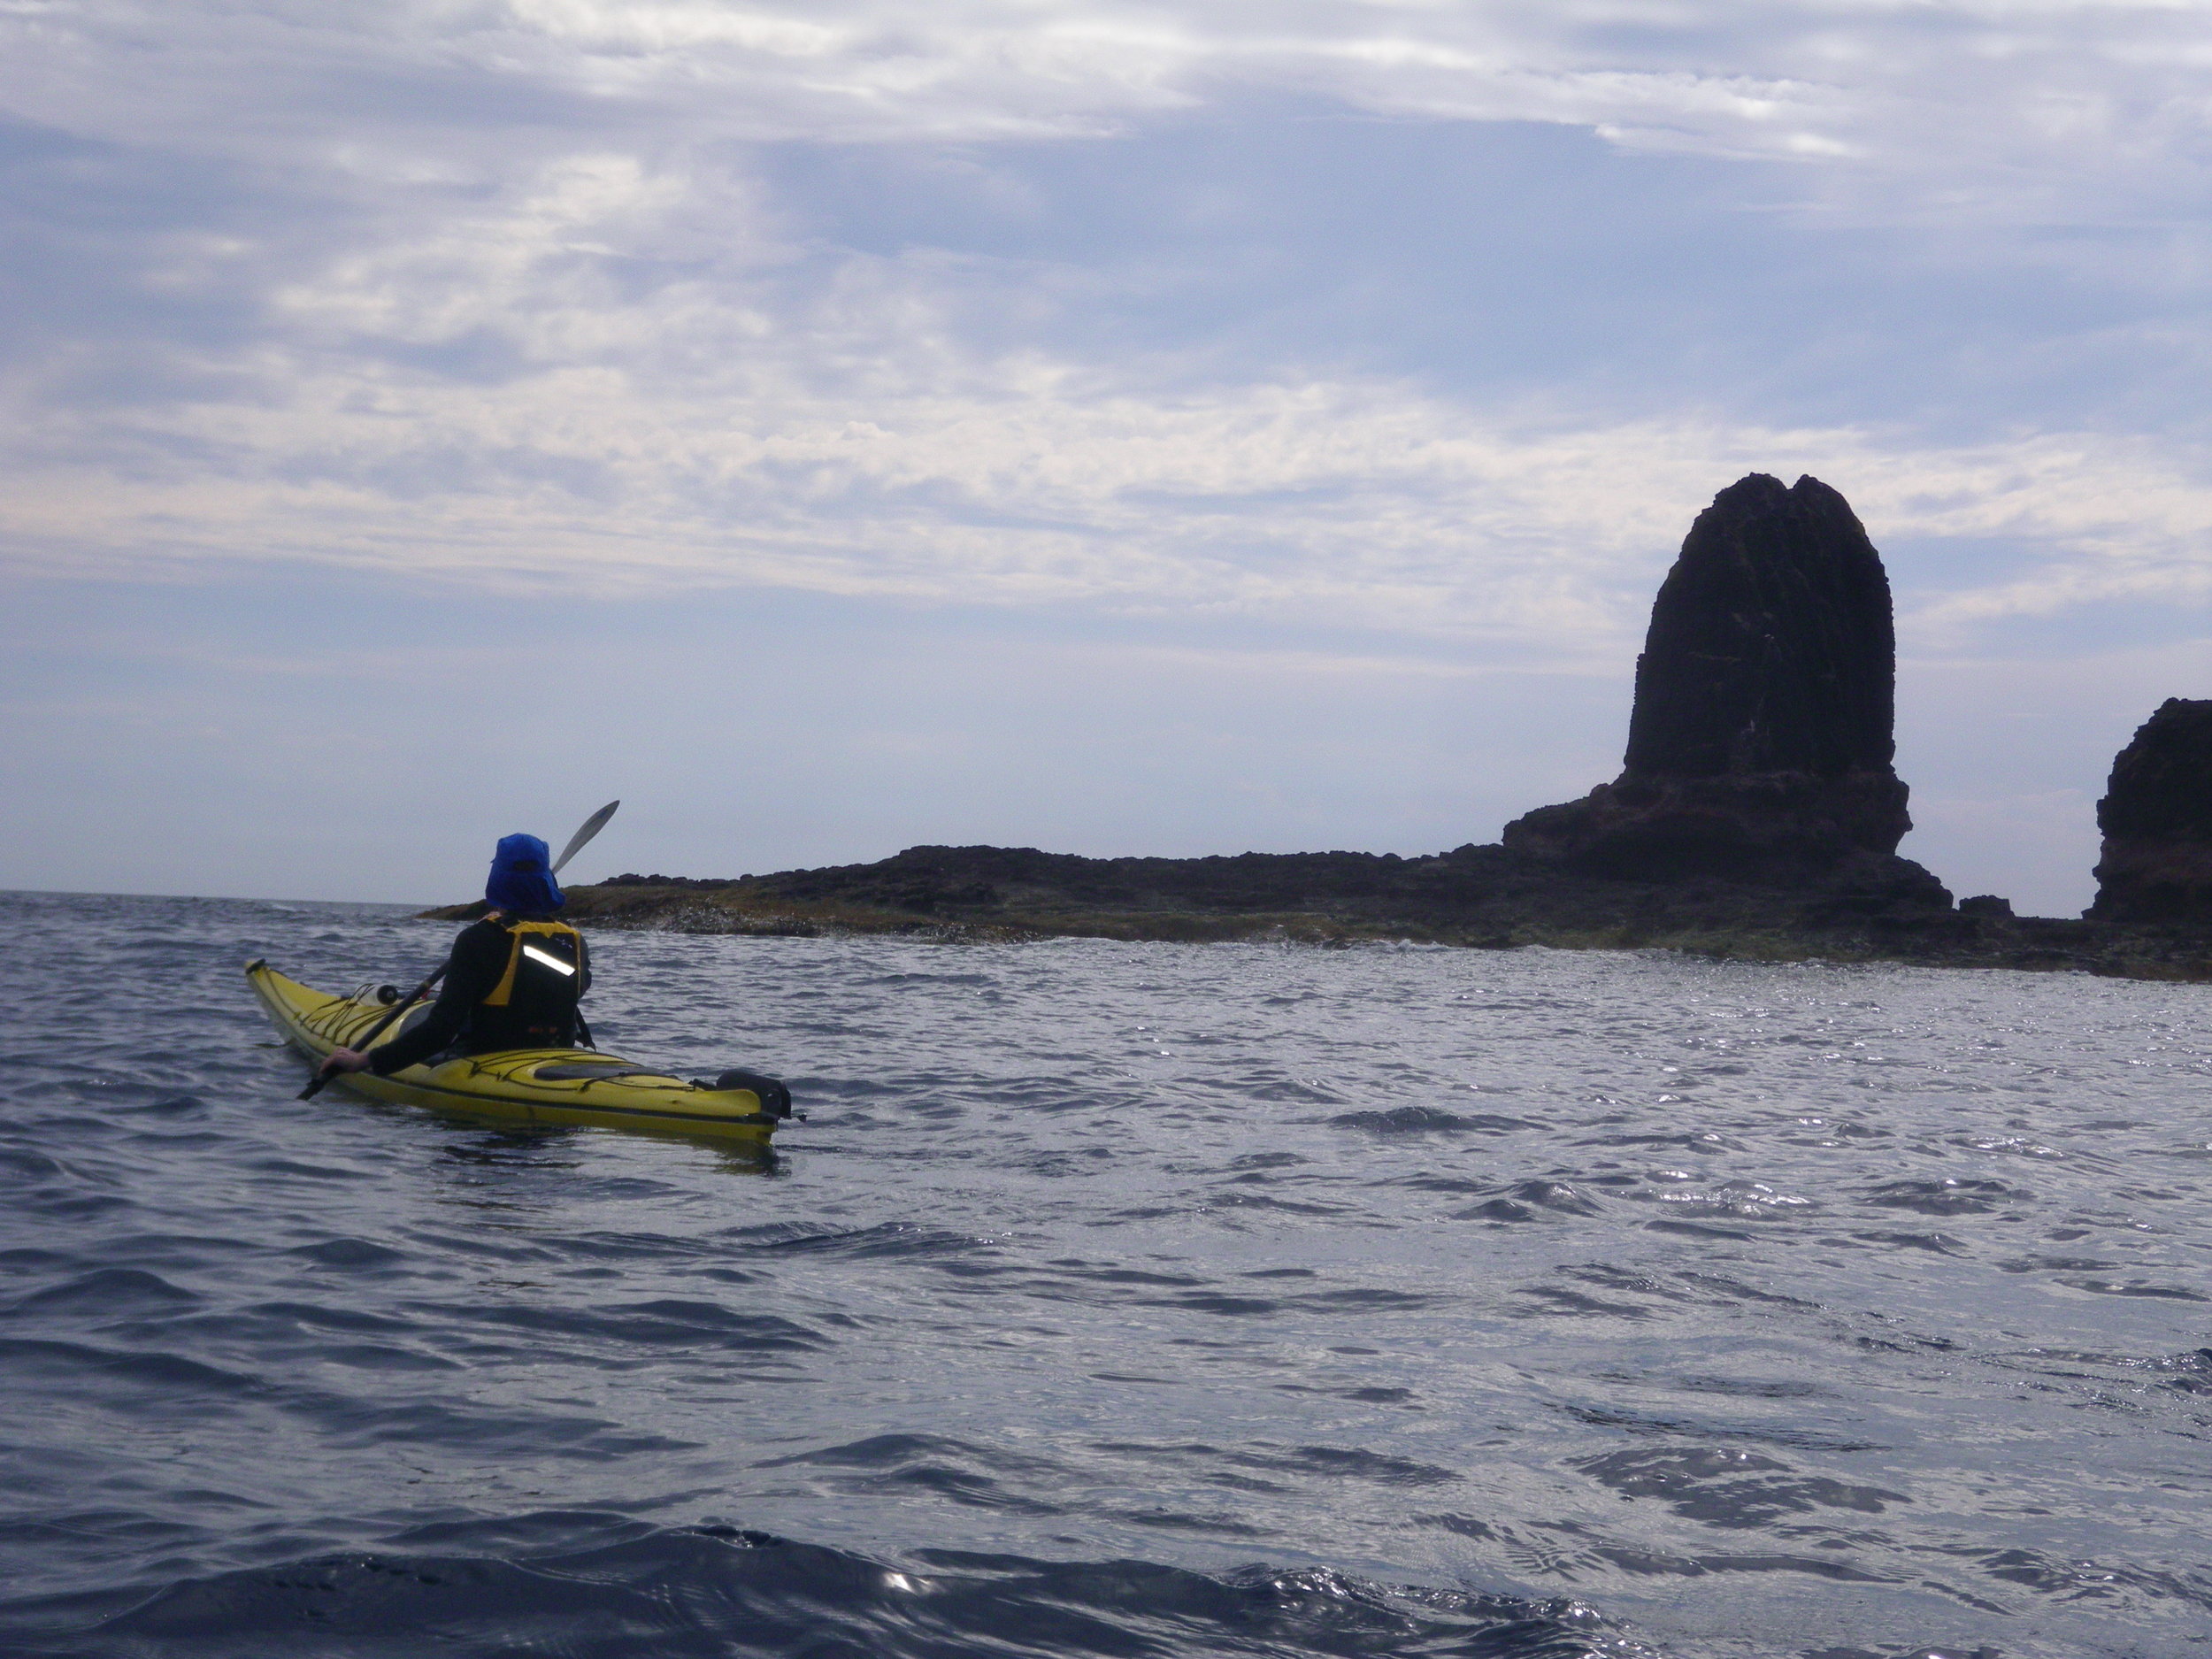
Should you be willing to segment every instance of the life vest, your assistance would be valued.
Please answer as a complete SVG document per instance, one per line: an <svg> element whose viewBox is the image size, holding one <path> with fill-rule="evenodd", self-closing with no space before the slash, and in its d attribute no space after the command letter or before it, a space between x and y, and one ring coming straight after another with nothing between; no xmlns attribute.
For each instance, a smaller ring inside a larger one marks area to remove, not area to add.
<svg viewBox="0 0 2212 1659"><path fill-rule="evenodd" d="M471 1012L460 1045L468 1053L573 1046L582 1030L579 1006L585 957L580 934L566 923L535 920L510 920L495 912L485 918L508 933L510 946L503 973Z"/></svg>
<svg viewBox="0 0 2212 1659"><path fill-rule="evenodd" d="M582 953L579 931L565 923L550 921L511 921L490 917L510 934L511 948L504 972L480 1004L491 1008L515 1008L534 1013L541 1008L561 1010L572 1016L579 999L578 979Z"/></svg>

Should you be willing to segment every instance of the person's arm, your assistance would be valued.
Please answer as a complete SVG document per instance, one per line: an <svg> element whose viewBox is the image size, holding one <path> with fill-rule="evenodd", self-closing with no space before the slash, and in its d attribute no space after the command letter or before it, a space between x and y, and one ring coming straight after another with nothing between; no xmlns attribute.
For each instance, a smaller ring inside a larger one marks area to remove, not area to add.
<svg viewBox="0 0 2212 1659"><path fill-rule="evenodd" d="M438 996L426 1018L368 1054L369 1068L381 1077L424 1060L445 1048L460 1034L472 1009L493 989L504 969L510 938L496 924L479 922L465 929L456 940L450 964Z"/></svg>
<svg viewBox="0 0 2212 1659"><path fill-rule="evenodd" d="M459 1033L472 1009L493 988L504 968L508 935L495 924L477 923L465 928L456 940L441 990L426 1018L386 1043L365 1052L341 1047L324 1061L325 1072L351 1072L370 1069L381 1077L425 1059L449 1045Z"/></svg>

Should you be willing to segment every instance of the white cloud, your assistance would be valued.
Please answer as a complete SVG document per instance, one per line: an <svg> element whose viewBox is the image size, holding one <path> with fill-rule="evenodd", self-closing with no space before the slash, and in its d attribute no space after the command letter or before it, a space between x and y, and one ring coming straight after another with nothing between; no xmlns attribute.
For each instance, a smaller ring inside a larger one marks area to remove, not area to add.
<svg viewBox="0 0 2212 1659"><path fill-rule="evenodd" d="M2137 211L2197 177L2207 108L2200 6L2168 4L1382 5L1319 0L1265 8L952 0L941 6L528 0L226 6L20 0L0 5L0 85L17 111L68 131L194 154L230 153L324 181L357 213L329 249L263 268L253 235L168 236L157 283L234 290L258 319L241 338L150 347L143 390L124 401L81 395L86 353L64 345L22 359L9 382L19 454L0 517L25 564L129 571L181 559L302 559L618 590L745 582L944 599L1196 609L1568 641L1633 632L1655 572L1711 490L1745 470L1811 471L1845 488L1878 537L2002 537L2023 550L2014 570L1927 605L1929 630L2115 598L2200 601L2212 490L2183 437L2028 417L2004 441L1936 441L1871 398L1858 414L1792 426L1671 387L1633 399L1463 396L1315 352L1257 364L1079 351L1020 324L1087 274L929 248L873 253L816 246L717 143L733 135L850 142L1091 132L1263 90L1310 96L1408 119L1580 124L1628 144L1793 160L1830 200L1896 215ZM2175 355L2203 349L2194 325L2176 331ZM969 311L1010 325L986 340Z"/></svg>
<svg viewBox="0 0 2212 1659"><path fill-rule="evenodd" d="M1835 187L1859 200L1901 188L1924 209L2032 213L2177 202L2200 179L2212 101L2203 5L2148 0L1740 4L1400 6L1340 0L1162 7L1124 0L950 0L926 8L885 1L413 0L372 4L133 4L122 0L18 0L0 9L0 91L19 112L80 131L237 150L284 141L370 167L401 153L490 165L530 147L559 146L582 128L609 134L873 141L1083 132L1249 91L1296 91L1419 119L1554 121L1594 128L1623 143L1847 165L1855 173Z"/></svg>
<svg viewBox="0 0 2212 1659"><path fill-rule="evenodd" d="M1745 471L1814 472L1845 488L1878 538L2002 538L2045 555L2034 573L1939 599L1923 619L1930 627L2116 597L2192 602L2206 593L2212 488L2185 454L2155 441L2077 433L1936 449L1863 428L1770 429L1698 411L1595 425L1462 407L1400 380L1310 377L1163 391L1026 350L987 360L934 329L926 288L829 299L817 315L780 317L681 282L632 305L602 289L588 258L558 280L538 275L519 228L511 237L454 235L401 258L351 261L284 296L308 342L265 347L252 366L261 395L140 413L126 455L96 414L80 430L16 434L58 453L4 508L19 543L79 570L257 557L397 568L461 579L627 591L749 584L996 603L1081 603L1551 641L1561 650L1628 637L1688 519L1717 487ZM480 306L512 326L528 367L488 384L365 363L340 349L353 331L434 340L474 326ZM561 260L574 227L545 204L590 202L605 173L554 180L520 212L547 260Z"/></svg>

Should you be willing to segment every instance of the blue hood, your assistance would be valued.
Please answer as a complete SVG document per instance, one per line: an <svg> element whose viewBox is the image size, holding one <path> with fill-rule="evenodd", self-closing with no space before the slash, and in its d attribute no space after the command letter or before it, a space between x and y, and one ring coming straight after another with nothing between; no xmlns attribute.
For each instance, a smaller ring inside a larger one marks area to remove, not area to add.
<svg viewBox="0 0 2212 1659"><path fill-rule="evenodd" d="M551 874L549 852L544 841L524 833L507 835L498 842L484 896L493 907L509 914L531 915L546 913L565 905L565 897Z"/></svg>

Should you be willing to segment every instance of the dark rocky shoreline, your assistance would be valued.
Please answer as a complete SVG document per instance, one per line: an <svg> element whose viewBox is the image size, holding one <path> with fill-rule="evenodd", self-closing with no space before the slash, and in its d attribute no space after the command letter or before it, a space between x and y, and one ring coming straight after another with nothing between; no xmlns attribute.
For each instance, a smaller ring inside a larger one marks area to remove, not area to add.
<svg viewBox="0 0 2212 1659"><path fill-rule="evenodd" d="M570 892L570 916L599 926L740 933L900 933L956 939L1406 941L1470 947L1665 948L1727 958L1874 960L2212 979L2212 703L2169 700L2120 755L2098 817L2106 835L2098 903L2085 919L2021 918L1993 895L1955 902L1938 878L1895 851L1910 826L1908 785L1893 771L1895 655L1890 590L1880 558L1842 495L1811 477L1790 486L1755 472L1721 492L1697 518L1657 596L1638 676L1624 772L1576 801L1536 809L1506 826L1502 841L1415 858L1350 852L1098 859L1013 848L918 846L876 863L713 880L630 875Z"/></svg>
<svg viewBox="0 0 2212 1659"><path fill-rule="evenodd" d="M1478 948L1665 949L1739 960L1886 960L1947 966L2078 971L2131 978L2212 979L2212 936L2200 930L2010 916L2001 901L1936 902L1918 885L1886 890L1876 870L1808 887L1708 879L1644 882L1579 874L1496 845L1471 845L1425 858L1347 852L1202 857L1094 859L1026 849L916 847L880 862L715 880L633 874L569 891L569 916L585 926L741 934L895 933L952 941L1020 941L1066 936L1185 941L1277 939L1322 945L1397 941ZM456 907L430 914L457 918L481 907Z"/></svg>

